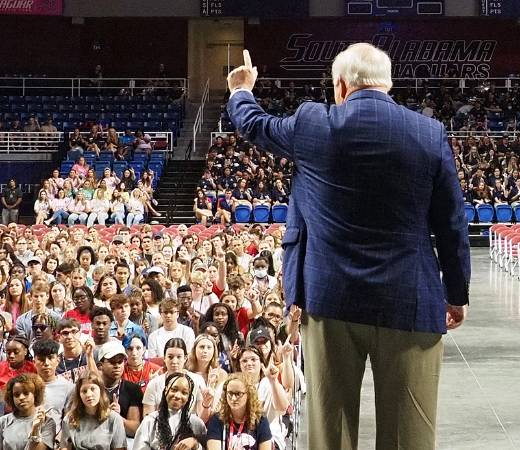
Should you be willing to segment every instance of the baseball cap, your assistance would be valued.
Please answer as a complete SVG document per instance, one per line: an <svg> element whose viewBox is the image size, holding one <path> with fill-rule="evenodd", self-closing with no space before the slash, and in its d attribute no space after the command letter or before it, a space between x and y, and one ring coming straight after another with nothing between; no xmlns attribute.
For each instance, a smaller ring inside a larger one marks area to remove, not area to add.
<svg viewBox="0 0 520 450"><path fill-rule="evenodd" d="M271 339L268 329L262 326L254 329L250 332L250 342L254 344L258 339L263 338L269 340Z"/></svg>
<svg viewBox="0 0 520 450"><path fill-rule="evenodd" d="M153 273L158 273L164 275L164 271L161 267L157 266L153 266L147 269L147 275L149 275Z"/></svg>
<svg viewBox="0 0 520 450"><path fill-rule="evenodd" d="M152 235L153 239L163 238L161 237L163 237L163 233L161 232L157 232L153 233L153 237Z"/></svg>
<svg viewBox="0 0 520 450"><path fill-rule="evenodd" d="M31 256L27 261L27 265L28 265L32 262L37 262L38 264L42 264L42 262L40 258L36 256Z"/></svg>
<svg viewBox="0 0 520 450"><path fill-rule="evenodd" d="M207 269L206 265L201 262L197 262L199 263L195 263L192 267L192 271L194 272L198 270L207 271Z"/></svg>
<svg viewBox="0 0 520 450"><path fill-rule="evenodd" d="M112 243L117 243L115 242L124 243L124 239L123 237L119 235L115 235L112 240Z"/></svg>
<svg viewBox="0 0 520 450"><path fill-rule="evenodd" d="M122 355L126 357L125 349L122 344L118 341L109 341L102 345L98 353L98 361L105 359L110 359L118 355Z"/></svg>

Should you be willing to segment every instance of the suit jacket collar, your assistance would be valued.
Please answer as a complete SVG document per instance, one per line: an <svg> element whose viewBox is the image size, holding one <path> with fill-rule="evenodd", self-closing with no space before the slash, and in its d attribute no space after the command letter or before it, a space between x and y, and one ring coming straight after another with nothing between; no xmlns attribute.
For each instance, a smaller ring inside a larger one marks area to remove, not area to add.
<svg viewBox="0 0 520 450"><path fill-rule="evenodd" d="M384 101L395 104L395 102L389 95L384 93L380 91L369 89L363 89L357 91L353 93L348 97L346 103L358 99L369 98L376 99Z"/></svg>

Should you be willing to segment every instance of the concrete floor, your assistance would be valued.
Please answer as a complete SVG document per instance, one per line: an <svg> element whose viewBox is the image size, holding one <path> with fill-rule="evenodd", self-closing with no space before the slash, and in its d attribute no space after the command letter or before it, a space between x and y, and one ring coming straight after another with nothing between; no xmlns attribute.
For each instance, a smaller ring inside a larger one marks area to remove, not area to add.
<svg viewBox="0 0 520 450"><path fill-rule="evenodd" d="M520 282L501 271L490 261L487 248L474 248L472 252L472 276L469 314L463 326L444 337L445 351L440 386L437 432L438 450L501 450L520 449ZM374 399L371 368L367 365L362 391L359 450L373 450L375 445ZM305 414L303 414L298 442L298 450L307 450Z"/></svg>

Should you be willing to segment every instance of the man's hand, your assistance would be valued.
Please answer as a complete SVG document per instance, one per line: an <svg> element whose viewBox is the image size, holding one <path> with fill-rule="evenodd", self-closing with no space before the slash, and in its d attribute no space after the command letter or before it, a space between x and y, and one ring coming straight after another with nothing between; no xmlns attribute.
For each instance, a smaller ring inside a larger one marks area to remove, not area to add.
<svg viewBox="0 0 520 450"><path fill-rule="evenodd" d="M240 88L245 89L252 91L254 87L258 74L257 68L252 66L251 58L248 50L243 50L244 60L244 65L237 68L228 74L228 86L230 91L232 92L236 89Z"/></svg>
<svg viewBox="0 0 520 450"><path fill-rule="evenodd" d="M465 318L467 309L467 305L463 306L456 306L448 304L446 306L446 325L448 330L452 330L458 328L463 322Z"/></svg>

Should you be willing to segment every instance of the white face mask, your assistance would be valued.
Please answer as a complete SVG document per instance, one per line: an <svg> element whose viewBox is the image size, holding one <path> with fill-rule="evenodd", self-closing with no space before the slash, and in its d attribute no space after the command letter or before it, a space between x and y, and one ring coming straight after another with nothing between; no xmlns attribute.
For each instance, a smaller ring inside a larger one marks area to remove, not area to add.
<svg viewBox="0 0 520 450"><path fill-rule="evenodd" d="M263 268L261 269L255 269L254 271L256 279L257 278L262 279L266 277L268 273L266 272L268 272L267 268Z"/></svg>

